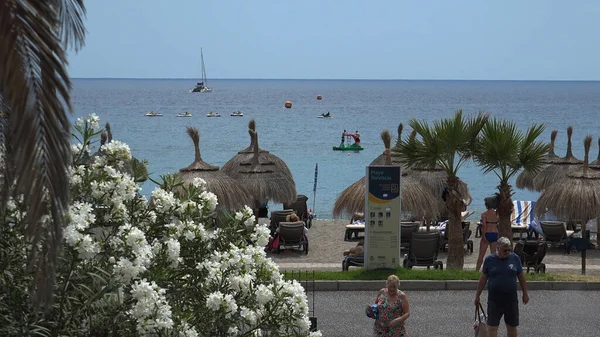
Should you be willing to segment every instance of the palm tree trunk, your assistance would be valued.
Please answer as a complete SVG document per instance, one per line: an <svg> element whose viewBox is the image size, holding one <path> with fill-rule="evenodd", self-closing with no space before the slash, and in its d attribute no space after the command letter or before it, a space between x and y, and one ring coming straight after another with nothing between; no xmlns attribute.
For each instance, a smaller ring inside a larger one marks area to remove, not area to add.
<svg viewBox="0 0 600 337"><path fill-rule="evenodd" d="M498 226L499 237L506 237L512 240L511 220L511 216L513 208L513 204L512 197L513 193L512 190L512 186L505 181L501 181L500 185L498 186L499 192L499 202L497 211L499 218L499 228Z"/></svg>
<svg viewBox="0 0 600 337"><path fill-rule="evenodd" d="M462 201L459 196L458 190L459 180L457 176L449 176L447 180L448 195L446 200L449 216L448 224L446 229L448 232L448 248L447 269L451 269L462 270L464 266L463 237L462 230L462 218L461 213L462 205Z"/></svg>

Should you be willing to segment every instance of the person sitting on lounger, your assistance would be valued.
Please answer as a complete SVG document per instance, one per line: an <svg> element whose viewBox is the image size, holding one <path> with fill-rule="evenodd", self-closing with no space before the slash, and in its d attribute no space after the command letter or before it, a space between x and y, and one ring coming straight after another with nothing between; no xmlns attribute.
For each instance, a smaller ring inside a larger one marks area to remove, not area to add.
<svg viewBox="0 0 600 337"><path fill-rule="evenodd" d="M364 256L364 240L361 239L358 243L357 246L351 248L343 253L344 256Z"/></svg>
<svg viewBox="0 0 600 337"><path fill-rule="evenodd" d="M280 229L279 227L275 230L275 234L273 236L269 236L269 239L267 247L266 246L265 251L274 253L278 251L277 250L279 243L279 235ZM296 222L301 221L297 214L293 213L291 214L286 216L285 222ZM303 228L303 233L306 239L308 239L308 230L306 226L306 224Z"/></svg>
<svg viewBox="0 0 600 337"><path fill-rule="evenodd" d="M293 213L286 216L286 221L284 222L297 222L301 221L301 220L297 214ZM303 229L303 233L307 238L308 230L306 226L306 224ZM277 228L275 233L279 233L279 228Z"/></svg>

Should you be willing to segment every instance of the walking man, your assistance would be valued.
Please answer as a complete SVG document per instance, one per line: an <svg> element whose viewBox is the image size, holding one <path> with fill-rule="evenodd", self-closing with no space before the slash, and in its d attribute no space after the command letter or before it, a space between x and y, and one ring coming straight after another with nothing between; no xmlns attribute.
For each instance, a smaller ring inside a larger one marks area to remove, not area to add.
<svg viewBox="0 0 600 337"><path fill-rule="evenodd" d="M522 291L522 298L523 304L527 304L529 299L526 281L524 276L520 259L517 255L511 252L512 248L511 241L505 237L500 237L497 242L497 250L495 254L488 255L483 262L482 274L478 283L474 304L479 307L480 301L480 295L488 280L488 304L487 309L488 319L487 321L489 337L497 337L497 332L501 317L504 316L504 321L507 326L507 337L516 337L519 323L519 316L518 299L516 279L518 278Z"/></svg>

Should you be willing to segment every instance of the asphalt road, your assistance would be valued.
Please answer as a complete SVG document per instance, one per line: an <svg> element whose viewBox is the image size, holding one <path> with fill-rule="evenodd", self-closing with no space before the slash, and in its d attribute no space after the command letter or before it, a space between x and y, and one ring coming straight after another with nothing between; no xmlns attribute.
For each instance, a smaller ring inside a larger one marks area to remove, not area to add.
<svg viewBox="0 0 600 337"><path fill-rule="evenodd" d="M594 291L530 291L530 302L526 305L520 304L520 319L519 336L541 336L545 337L562 336L600 336L600 324L598 319L600 312L600 292ZM415 291L406 293L411 309L411 315L406 324L408 336L413 337L452 336L462 337L475 335L472 327L474 320L474 291ZM372 336L373 320L365 316L364 308L375 300L377 292L356 292L315 292L315 315L318 321L317 326L324 336ZM502 320L498 336L506 336L506 329ZM487 294L484 290L481 300L486 309ZM313 293L309 291L308 296L311 311Z"/></svg>

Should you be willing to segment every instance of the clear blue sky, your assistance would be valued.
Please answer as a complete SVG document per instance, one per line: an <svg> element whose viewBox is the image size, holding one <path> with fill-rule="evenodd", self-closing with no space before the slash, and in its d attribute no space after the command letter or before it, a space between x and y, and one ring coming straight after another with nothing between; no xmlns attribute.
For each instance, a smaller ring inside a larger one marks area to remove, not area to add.
<svg viewBox="0 0 600 337"><path fill-rule="evenodd" d="M298 1L276 0L92 0L86 2L88 13L86 23L88 34L85 47L77 54L69 55L71 77L156 78L197 78L200 73L200 48L203 47L208 78L367 79L479 79L502 80L600 80L600 0L506 0L502 1L484 0L379 0L375 1L335 0L310 0Z"/></svg>

